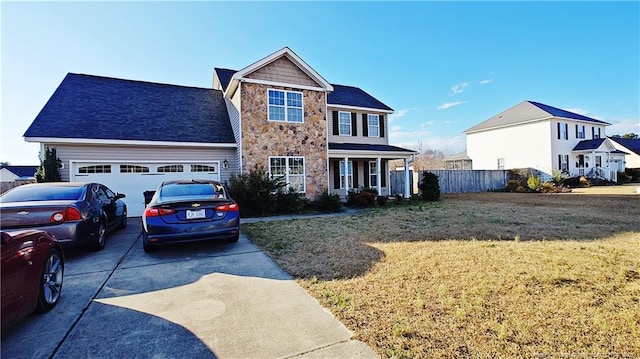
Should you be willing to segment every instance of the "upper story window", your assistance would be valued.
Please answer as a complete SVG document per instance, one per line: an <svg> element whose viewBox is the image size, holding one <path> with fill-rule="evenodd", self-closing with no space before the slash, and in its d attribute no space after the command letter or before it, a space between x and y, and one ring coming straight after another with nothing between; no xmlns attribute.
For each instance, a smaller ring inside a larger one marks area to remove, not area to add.
<svg viewBox="0 0 640 359"><path fill-rule="evenodd" d="M268 92L268 120L271 121L299 122L303 122L303 98L301 92L296 92L270 89Z"/></svg>
<svg viewBox="0 0 640 359"><path fill-rule="evenodd" d="M339 112L339 135L351 136L352 132L351 133L352 124L351 113L349 112Z"/></svg>
<svg viewBox="0 0 640 359"><path fill-rule="evenodd" d="M568 124L566 123L558 123L557 126L558 133L558 137L556 138L561 139L568 140Z"/></svg>
<svg viewBox="0 0 640 359"><path fill-rule="evenodd" d="M375 115L369 114L368 117L368 136L371 137L379 137L380 135L380 130L379 115Z"/></svg>
<svg viewBox="0 0 640 359"><path fill-rule="evenodd" d="M576 124L576 138L580 139L584 139L586 137L585 130L585 126Z"/></svg>
<svg viewBox="0 0 640 359"><path fill-rule="evenodd" d="M601 138L601 128L597 127L592 127L592 139L597 139Z"/></svg>

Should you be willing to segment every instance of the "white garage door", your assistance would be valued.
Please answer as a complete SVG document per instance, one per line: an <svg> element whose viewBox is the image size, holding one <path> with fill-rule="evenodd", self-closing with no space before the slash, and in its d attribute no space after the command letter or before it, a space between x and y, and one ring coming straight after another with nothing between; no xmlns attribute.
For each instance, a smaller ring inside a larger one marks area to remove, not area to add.
<svg viewBox="0 0 640 359"><path fill-rule="evenodd" d="M219 169L219 162L176 163L122 162L72 162L71 175L71 181L102 183L114 191L126 194L125 200L128 210L128 217L138 217L142 215L145 205L143 192L151 190L156 190L162 181L177 179L205 179L220 180Z"/></svg>

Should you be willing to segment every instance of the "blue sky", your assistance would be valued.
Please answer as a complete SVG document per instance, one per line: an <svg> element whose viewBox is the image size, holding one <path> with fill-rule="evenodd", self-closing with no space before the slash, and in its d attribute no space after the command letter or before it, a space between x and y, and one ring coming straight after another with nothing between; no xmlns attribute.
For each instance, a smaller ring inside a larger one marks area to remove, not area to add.
<svg viewBox="0 0 640 359"><path fill-rule="evenodd" d="M241 69L287 45L330 83L360 87L395 110L390 122L390 143L403 146L438 149L450 154L465 149L464 130L525 100L537 101L612 123L606 134L640 133L640 2L231 2L1 2L2 117L0 159L15 165L39 164L38 145L24 142L23 134L68 72L199 87L211 87L214 67Z"/></svg>

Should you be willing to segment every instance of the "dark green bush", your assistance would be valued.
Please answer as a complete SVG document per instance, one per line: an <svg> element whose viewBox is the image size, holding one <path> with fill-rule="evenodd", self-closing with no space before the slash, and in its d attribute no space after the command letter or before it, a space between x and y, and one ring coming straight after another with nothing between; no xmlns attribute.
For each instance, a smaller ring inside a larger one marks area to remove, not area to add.
<svg viewBox="0 0 640 359"><path fill-rule="evenodd" d="M278 209L277 202L277 195L286 185L281 178L271 178L263 167L256 166L250 172L238 176L234 174L230 179L228 190L232 198L238 203L242 217L266 216L272 214Z"/></svg>
<svg viewBox="0 0 640 359"><path fill-rule="evenodd" d="M328 192L324 192L314 200L312 204L312 208L318 211L325 213L336 213L342 211L342 201L339 195L335 194L329 194Z"/></svg>
<svg viewBox="0 0 640 359"><path fill-rule="evenodd" d="M438 180L438 176L433 173L429 172L424 172L422 181L418 186L422 193L422 199L426 201L438 201L440 198L440 189Z"/></svg>
<svg viewBox="0 0 640 359"><path fill-rule="evenodd" d="M376 194L373 193L368 191L363 191L359 193L358 193L356 197L356 206L359 207L369 207L374 205L376 200Z"/></svg>
<svg viewBox="0 0 640 359"><path fill-rule="evenodd" d="M290 189L286 190L281 190L276 193L276 206L275 213L280 214L293 214L302 213L305 208L309 206L309 202L305 195L301 193L294 189Z"/></svg>
<svg viewBox="0 0 640 359"><path fill-rule="evenodd" d="M378 196L376 199L377 204L382 206L386 205L389 199L388 196Z"/></svg>

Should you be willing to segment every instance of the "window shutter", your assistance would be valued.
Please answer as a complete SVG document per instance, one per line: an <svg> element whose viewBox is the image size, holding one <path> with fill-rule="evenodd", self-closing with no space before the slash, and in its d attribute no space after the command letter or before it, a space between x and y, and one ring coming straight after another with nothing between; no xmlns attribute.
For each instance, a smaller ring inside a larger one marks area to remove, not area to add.
<svg viewBox="0 0 640 359"><path fill-rule="evenodd" d="M357 117L356 113L351 113L352 132L352 136L357 136Z"/></svg>
<svg viewBox="0 0 640 359"><path fill-rule="evenodd" d="M565 128L565 140L568 140L569 139L568 128L568 124L566 123L564 124Z"/></svg>
<svg viewBox="0 0 640 359"><path fill-rule="evenodd" d="M364 187L366 188L370 187L370 170L369 163L368 161L364 161L364 183Z"/></svg>
<svg viewBox="0 0 640 359"><path fill-rule="evenodd" d="M562 155L558 155L558 169L561 170L562 170Z"/></svg>
<svg viewBox="0 0 640 359"><path fill-rule="evenodd" d="M353 186L354 188L358 188L359 186L358 167L358 163L357 161L353 161L352 166L353 164Z"/></svg>
<svg viewBox="0 0 640 359"><path fill-rule="evenodd" d="M381 178L382 176L380 183L381 181L381 187L386 187L386 180L387 176L386 169L386 161L381 161Z"/></svg>
<svg viewBox="0 0 640 359"><path fill-rule="evenodd" d="M334 175L334 189L340 189L340 163L339 161L335 161L333 162L334 166L334 171L333 169Z"/></svg>
<svg viewBox="0 0 640 359"><path fill-rule="evenodd" d="M368 123L367 114L362 114L362 119L363 135L364 137L368 137Z"/></svg>
<svg viewBox="0 0 640 359"><path fill-rule="evenodd" d="M379 115L379 127L380 137L385 137L385 130L384 119L384 115Z"/></svg>
<svg viewBox="0 0 640 359"><path fill-rule="evenodd" d="M557 123L557 139L561 139L560 128L561 124L559 123Z"/></svg>
<svg viewBox="0 0 640 359"><path fill-rule="evenodd" d="M578 124L576 124L575 127L576 138L579 138L578 133Z"/></svg>
<svg viewBox="0 0 640 359"><path fill-rule="evenodd" d="M333 111L333 135L339 135L339 130L338 111Z"/></svg>

